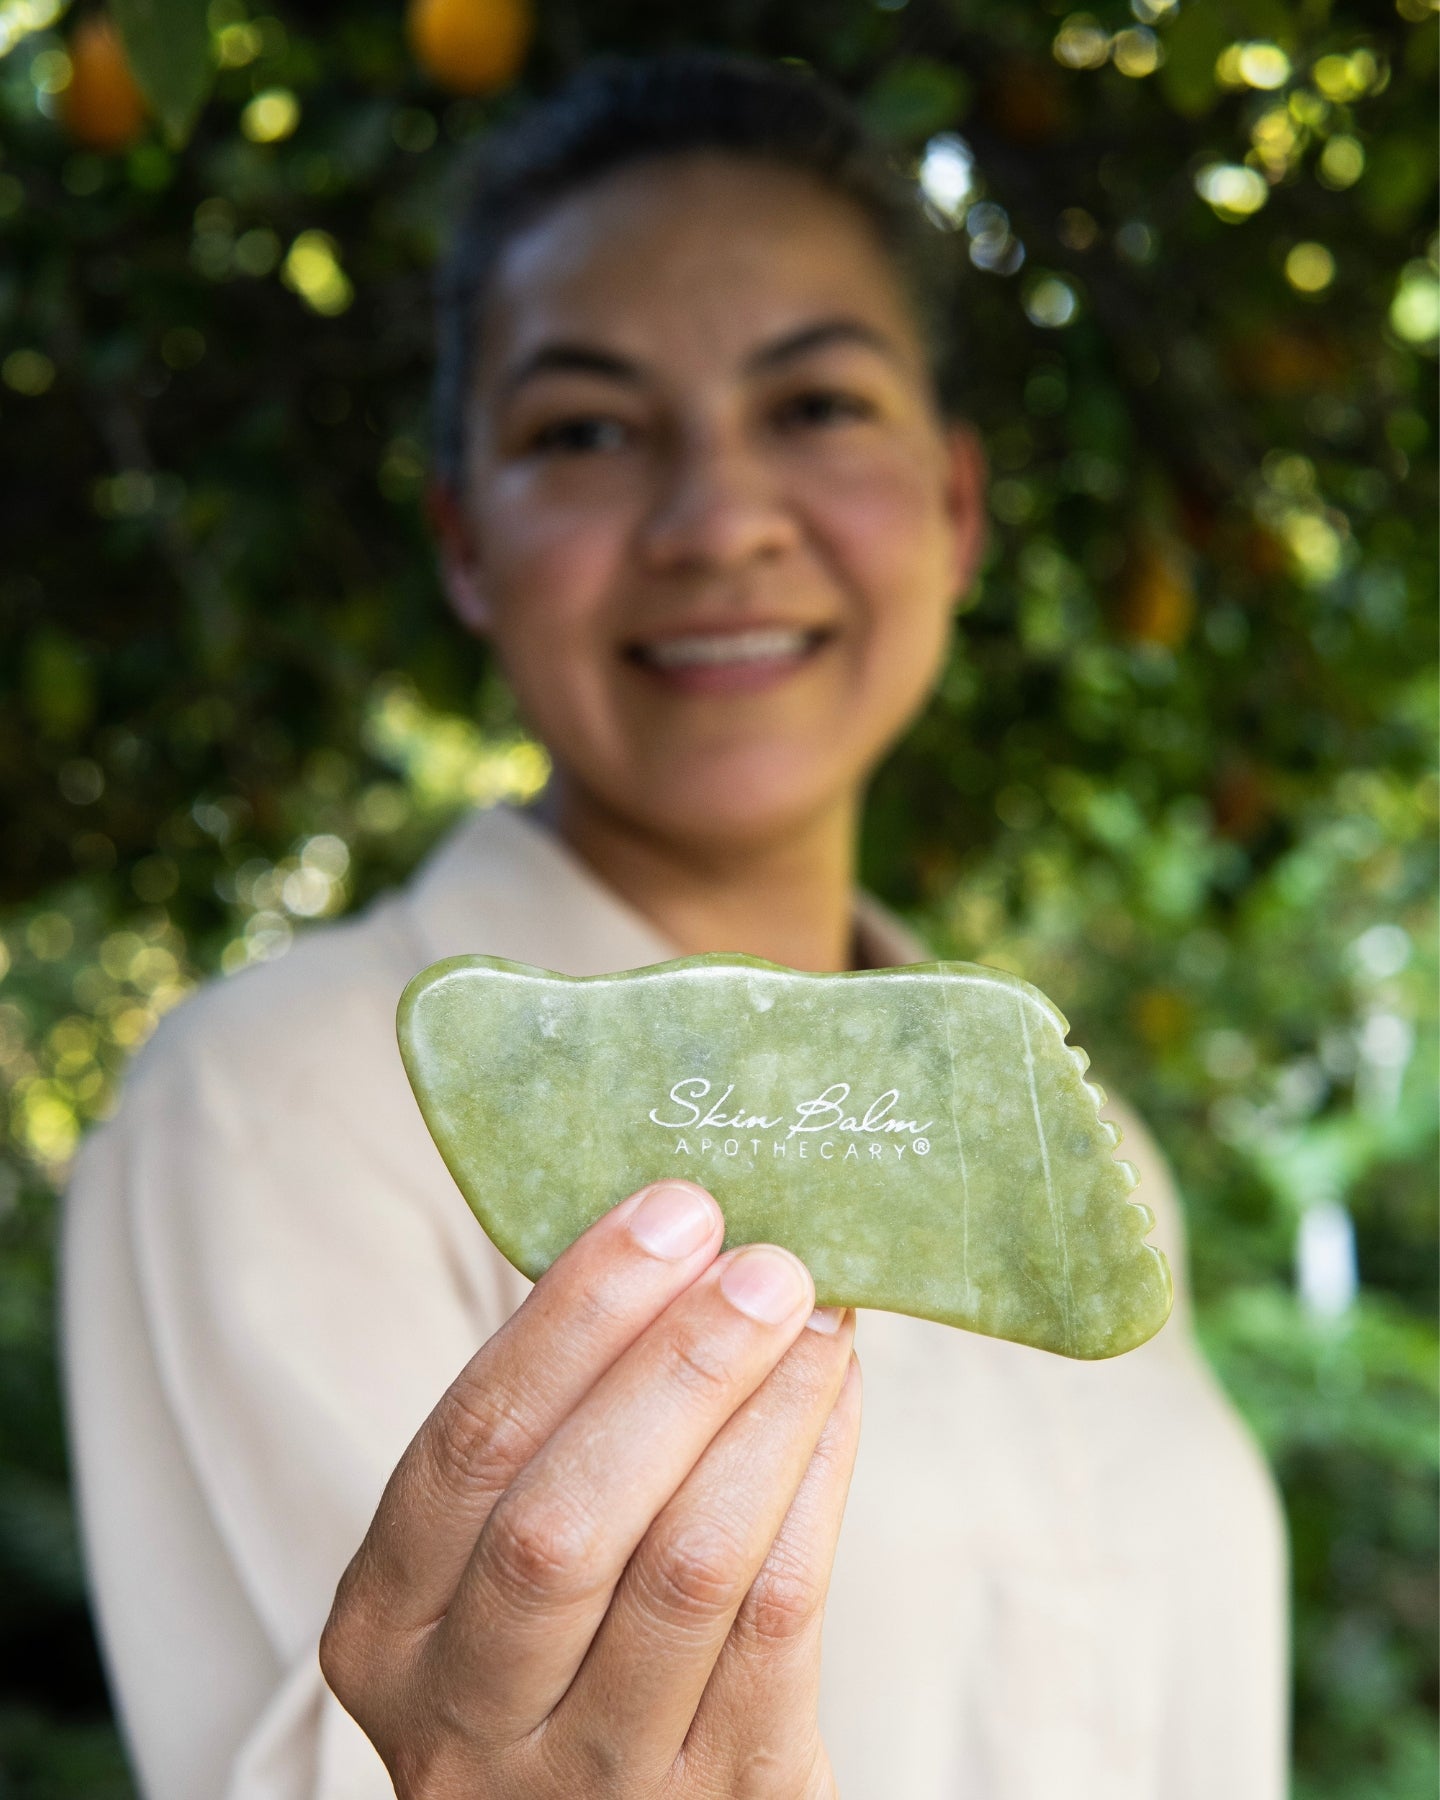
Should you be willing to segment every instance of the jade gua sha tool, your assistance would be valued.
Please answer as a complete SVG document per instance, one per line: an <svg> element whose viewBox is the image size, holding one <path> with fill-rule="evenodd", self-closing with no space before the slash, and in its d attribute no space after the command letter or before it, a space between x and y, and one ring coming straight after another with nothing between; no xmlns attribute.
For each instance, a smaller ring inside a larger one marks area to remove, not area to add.
<svg viewBox="0 0 1440 1800"><path fill-rule="evenodd" d="M790 1247L811 1269L819 1303L879 1308L936 1320L1082 1359L1111 1357L1145 1342L1165 1323L1172 1299L1166 1259L1145 1241L1154 1215L1128 1198L1137 1174L1113 1156L1119 1128L1097 1117L1104 1093L1084 1079L1086 1052L1066 1045L1067 1021L1042 993L1014 975L967 963L935 963L871 973L809 974L743 956L705 955L620 974L575 979L481 955L446 958L415 976L401 997L397 1026L403 1061L430 1132L470 1206L500 1251L527 1276L537 1278L580 1232L623 1196L660 1177L689 1176L712 1192L726 1215L726 1246L764 1240Z"/></svg>

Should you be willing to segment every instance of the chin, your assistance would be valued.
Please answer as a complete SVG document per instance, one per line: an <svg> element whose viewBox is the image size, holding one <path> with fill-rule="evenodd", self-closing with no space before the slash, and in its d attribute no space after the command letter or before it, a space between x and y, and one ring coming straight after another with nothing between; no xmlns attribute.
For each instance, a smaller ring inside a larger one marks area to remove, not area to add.
<svg viewBox="0 0 1440 1800"><path fill-rule="evenodd" d="M655 834L671 842L690 845L699 853L737 853L772 849L777 843L804 831L838 806L844 806L863 780L860 771L806 770L755 767L752 759L728 760L723 765L669 771L660 779L638 784L626 809Z"/></svg>

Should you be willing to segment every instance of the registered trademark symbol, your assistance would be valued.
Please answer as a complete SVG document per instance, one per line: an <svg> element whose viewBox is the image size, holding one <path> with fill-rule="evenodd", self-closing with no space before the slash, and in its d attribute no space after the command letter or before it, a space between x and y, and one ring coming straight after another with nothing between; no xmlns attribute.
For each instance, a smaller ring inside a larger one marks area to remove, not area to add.
<svg viewBox="0 0 1440 1800"><path fill-rule="evenodd" d="M914 1154L921 1156L928 1154L931 1146L928 1139L922 1137L916 1139L913 1145Z"/></svg>

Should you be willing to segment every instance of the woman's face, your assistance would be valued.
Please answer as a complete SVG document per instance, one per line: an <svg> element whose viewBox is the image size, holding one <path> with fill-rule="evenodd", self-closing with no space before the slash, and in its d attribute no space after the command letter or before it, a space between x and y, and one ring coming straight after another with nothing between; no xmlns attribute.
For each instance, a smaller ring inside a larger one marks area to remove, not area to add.
<svg viewBox="0 0 1440 1800"><path fill-rule="evenodd" d="M980 459L970 432L945 429L934 408L919 334L893 270L858 213L801 175L714 155L634 166L559 203L506 247L485 315L464 493L440 508L448 588L461 618L491 639L524 712L572 790L643 831L700 848L760 846L853 802L869 771L924 701L943 656L953 603L969 584L982 543Z"/></svg>

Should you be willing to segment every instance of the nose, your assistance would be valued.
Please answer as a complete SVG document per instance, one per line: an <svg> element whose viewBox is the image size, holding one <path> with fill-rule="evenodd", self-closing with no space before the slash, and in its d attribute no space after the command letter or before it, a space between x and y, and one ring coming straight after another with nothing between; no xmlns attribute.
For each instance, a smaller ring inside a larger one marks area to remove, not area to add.
<svg viewBox="0 0 1440 1800"><path fill-rule="evenodd" d="M676 447L661 479L655 502L643 524L640 545L645 564L657 574L734 574L755 563L775 560L795 547L801 534L775 474L760 454L740 443L712 438Z"/></svg>

